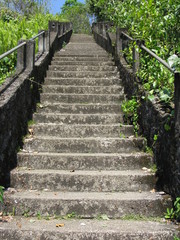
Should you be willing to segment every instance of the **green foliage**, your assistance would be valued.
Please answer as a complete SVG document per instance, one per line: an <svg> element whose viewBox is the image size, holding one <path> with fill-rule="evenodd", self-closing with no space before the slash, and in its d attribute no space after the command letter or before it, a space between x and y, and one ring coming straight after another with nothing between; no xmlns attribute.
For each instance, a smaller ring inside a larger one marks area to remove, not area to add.
<svg viewBox="0 0 180 240"><path fill-rule="evenodd" d="M158 139L158 135L156 133L153 138L154 140L155 143Z"/></svg>
<svg viewBox="0 0 180 240"><path fill-rule="evenodd" d="M180 240L180 238L175 236L174 235L174 240Z"/></svg>
<svg viewBox="0 0 180 240"><path fill-rule="evenodd" d="M22 39L29 39L34 36L37 35L39 30L42 29L48 29L48 22L51 20L55 20L64 21L64 17L63 19L62 16L57 16L59 15L54 16L50 14L41 14L41 13L33 15L28 18L24 16L20 15L9 10L8 11L2 10L0 16L0 55L16 46L17 45L19 40ZM16 64L16 53L13 53L6 57L1 60L0 61L0 84L2 84L6 77L10 75L14 71Z"/></svg>
<svg viewBox="0 0 180 240"><path fill-rule="evenodd" d="M48 5L49 1L47 0L1 0L0 6L4 8L5 8L13 10L17 13L21 14L22 15L28 16L37 13L43 13L47 12L48 8Z"/></svg>
<svg viewBox="0 0 180 240"><path fill-rule="evenodd" d="M73 7L79 7L84 8L84 4L81 3L76 0L66 0L64 4L61 9L62 13L64 13L68 11Z"/></svg>
<svg viewBox="0 0 180 240"><path fill-rule="evenodd" d="M100 20L113 22L116 28L117 26L127 28L129 33L133 38L143 40L145 41L145 45L163 59L169 62L170 66L176 70L180 70L180 40L179 42L180 34L180 5L179 0L153 1L151 0L148 1L144 0L141 1L137 0L116 1L106 0L87 0L90 12L96 15L98 21ZM140 66L141 66L138 76L142 81L142 83L147 91L149 91L149 98L152 102L157 94L160 100L168 105L173 98L174 89L173 80L173 75L155 59L151 57L147 54L139 50L141 54ZM126 60L132 65L132 45L130 44L125 50Z"/></svg>
<svg viewBox="0 0 180 240"><path fill-rule="evenodd" d="M0 203L3 203L3 200L4 188L3 186L0 186Z"/></svg>
<svg viewBox="0 0 180 240"><path fill-rule="evenodd" d="M138 123L138 111L137 113L139 105L139 104L136 98L136 97L133 96L132 99L123 102L121 107L122 107L123 112L125 117L125 122L132 124L133 124L135 133L137 134L138 130L139 130Z"/></svg>
<svg viewBox="0 0 180 240"><path fill-rule="evenodd" d="M73 23L73 32L76 33L83 33L90 34L91 30L90 24L89 22L89 18L86 5L81 3L76 0L66 0L66 1L62 8L62 14L61 16L67 19L71 22Z"/></svg>
<svg viewBox="0 0 180 240"><path fill-rule="evenodd" d="M174 208L170 208L172 209L167 208L167 211L165 215L165 218L168 219L174 220L174 219L178 221L180 221L180 197L177 197L174 203Z"/></svg>

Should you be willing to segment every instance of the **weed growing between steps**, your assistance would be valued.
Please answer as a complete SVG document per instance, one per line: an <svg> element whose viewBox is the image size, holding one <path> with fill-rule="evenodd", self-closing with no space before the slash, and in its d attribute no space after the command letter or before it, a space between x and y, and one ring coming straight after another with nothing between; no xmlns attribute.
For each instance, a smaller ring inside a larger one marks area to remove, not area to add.
<svg viewBox="0 0 180 240"><path fill-rule="evenodd" d="M135 135L137 136L139 128L138 123L138 112L137 112L139 105L139 103L136 97L134 96L133 95L132 99L125 101L123 101L122 106L122 110L124 114L124 122L129 124L133 124L134 128Z"/></svg>
<svg viewBox="0 0 180 240"><path fill-rule="evenodd" d="M122 220L135 221L147 221L160 222L164 222L164 219L161 217L148 217L140 215L129 214L131 215L126 215L121 218Z"/></svg>
<svg viewBox="0 0 180 240"><path fill-rule="evenodd" d="M177 197L174 203L174 208L167 208L167 211L165 215L165 219L168 219L174 221L180 222L180 197Z"/></svg>
<svg viewBox="0 0 180 240"><path fill-rule="evenodd" d="M3 204L3 200L4 188L3 186L0 186L0 203Z"/></svg>
<svg viewBox="0 0 180 240"><path fill-rule="evenodd" d="M176 236L175 235L173 240L180 240L180 238Z"/></svg>
<svg viewBox="0 0 180 240"><path fill-rule="evenodd" d="M42 215L41 212L38 211L35 215L31 213L29 209L25 209L22 215L24 217L28 219L34 219L34 221L39 220L44 220L48 221L55 220L68 220L77 219L75 220L82 219L87 219L80 215L76 214L76 212L69 213L65 215L61 216L62 215L51 215L47 213L46 215ZM137 215L133 214L125 215L119 218L109 218L107 214L98 213L100 214L98 214L92 218L87 218L89 219L93 219L101 221L117 220L132 221L140 221L149 222L147 221L163 223L166 222L167 219L163 218L163 216L161 217L149 217L141 215ZM15 213L15 207L13 207L13 209L11 213L7 213L3 212L3 216L7 216L12 217L16 216Z"/></svg>

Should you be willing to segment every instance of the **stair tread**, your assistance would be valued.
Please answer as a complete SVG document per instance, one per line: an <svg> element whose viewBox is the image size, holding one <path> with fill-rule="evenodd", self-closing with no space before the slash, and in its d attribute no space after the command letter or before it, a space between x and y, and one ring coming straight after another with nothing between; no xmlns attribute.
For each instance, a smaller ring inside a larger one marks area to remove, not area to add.
<svg viewBox="0 0 180 240"><path fill-rule="evenodd" d="M86 192L58 191L51 191L47 189L45 189L40 191L36 190L19 190L14 192L10 197L16 199L16 198L27 199L53 199L70 199L74 200L77 199L88 200L93 200L97 199L102 200L131 200L139 200L143 199L152 200L160 199L167 198L168 195L162 195L158 192L153 193L149 192L143 192L145 191L139 192L90 192ZM9 193L4 193L7 194Z"/></svg>
<svg viewBox="0 0 180 240"><path fill-rule="evenodd" d="M122 170L124 171L116 170L104 170L98 171L88 170L76 170L75 168L74 172L68 170L64 170L46 169L33 169L20 167L12 171L12 173L15 174L21 174L25 173L32 174L38 174L42 175L51 174L57 174L63 176L63 175L82 176L88 176L88 175L93 177L94 176L98 177L99 176L139 176L154 175L154 173L141 170Z"/></svg>
<svg viewBox="0 0 180 240"><path fill-rule="evenodd" d="M129 153L60 153L44 152L39 152L29 153L22 151L17 154L20 155L18 154L27 155L31 155L35 156L35 155L39 156L37 155L52 156L75 156L73 157L77 156L78 158L78 156L85 157L89 156L100 157L120 157L133 156L137 157L142 156L150 156L152 155L143 152Z"/></svg>
<svg viewBox="0 0 180 240"><path fill-rule="evenodd" d="M79 127L77 128L84 127L92 128L95 127L109 127L107 128L114 127L119 127L120 129L120 123L108 124L87 124L89 123L78 124L74 123L76 124L72 124L72 127ZM34 125L32 125L32 127L41 126L56 126L65 127L69 127L69 124L53 123L37 123ZM131 125L125 125L121 124L121 127L128 128L133 128L133 126Z"/></svg>
<svg viewBox="0 0 180 240"><path fill-rule="evenodd" d="M47 136L35 136L31 138L27 138L25 141L29 142L35 140L65 140L63 141L67 140L88 141L114 141L125 142L134 141L132 140L137 141L142 141L145 139L140 137L139 138L133 137L135 136L127 138L115 137L82 137L84 138L80 137L69 137L71 138L65 137Z"/></svg>
<svg viewBox="0 0 180 240"><path fill-rule="evenodd" d="M128 239L144 239L146 240L151 238L156 239L173 239L173 235L178 234L178 227L174 225L162 222L153 222L150 218L145 221L115 220L102 221L95 219L67 219L69 220L61 219L52 219L48 221L42 219L37 221L37 218L13 217L10 222L2 223L1 222L0 229L1 232L12 232L15 240L21 239L16 235L22 236L23 234L27 236L27 235L37 237L41 235L45 237L41 239L61 239L64 235L68 238L65 239L81 239L87 240L91 236L96 236L97 239L106 239L102 236L112 239L117 239L121 240L125 239L126 235L130 235ZM64 225L57 229L56 224L59 224L61 221ZM4 240L8 239L3 237ZM20 232L19 227L21 230ZM51 237L54 236L54 238Z"/></svg>

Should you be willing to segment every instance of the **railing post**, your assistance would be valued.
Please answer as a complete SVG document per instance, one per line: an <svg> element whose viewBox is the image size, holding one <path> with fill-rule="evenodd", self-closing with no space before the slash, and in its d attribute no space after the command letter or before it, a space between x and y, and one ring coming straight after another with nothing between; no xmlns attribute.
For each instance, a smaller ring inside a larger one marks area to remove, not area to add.
<svg viewBox="0 0 180 240"><path fill-rule="evenodd" d="M16 72L19 72L23 70L24 68L25 70L26 58L26 45L23 46L17 50L17 59ZM19 40L18 43L18 45L26 41L22 40Z"/></svg>
<svg viewBox="0 0 180 240"><path fill-rule="evenodd" d="M32 71L34 67L35 61L35 41L33 40L26 40L26 66L25 64L26 69L29 69L27 70Z"/></svg>
<svg viewBox="0 0 180 240"><path fill-rule="evenodd" d="M102 34L105 38L106 36L106 26L104 21L102 24Z"/></svg>
<svg viewBox="0 0 180 240"><path fill-rule="evenodd" d="M176 149L176 156L175 154L176 159L175 159L178 167L180 163L180 73L176 71L174 79L175 93L174 97L175 107L175 133Z"/></svg>
<svg viewBox="0 0 180 240"><path fill-rule="evenodd" d="M44 33L38 37L38 51L44 53L45 49L45 33ZM39 33L43 32L43 30L41 30L37 33Z"/></svg>
<svg viewBox="0 0 180 240"><path fill-rule="evenodd" d="M33 40L21 40L17 43L27 42L25 43L27 44L18 49L17 54L17 61L16 72L23 71L21 70L28 69L30 71L32 71L34 67L35 59L35 41Z"/></svg>
<svg viewBox="0 0 180 240"><path fill-rule="evenodd" d="M122 43L121 32L120 28L117 28L116 31L116 49L115 50L117 58L118 57L121 55L122 55Z"/></svg>
<svg viewBox="0 0 180 240"><path fill-rule="evenodd" d="M136 74L138 72L140 64L139 54L139 50L138 52L137 49L136 41L137 40L133 41L133 73Z"/></svg>
<svg viewBox="0 0 180 240"><path fill-rule="evenodd" d="M123 55L123 39L121 35L122 32L127 30L124 28L117 28L116 31L116 55L119 57Z"/></svg>
<svg viewBox="0 0 180 240"><path fill-rule="evenodd" d="M58 21L49 21L49 32L50 36L49 36L50 38L49 42L50 40L50 47L51 45L54 41L54 40L56 37L58 33Z"/></svg>
<svg viewBox="0 0 180 240"><path fill-rule="evenodd" d="M49 31L46 30L44 34L45 38L45 51L48 52L49 52L50 43L49 42L50 38L49 37Z"/></svg>
<svg viewBox="0 0 180 240"><path fill-rule="evenodd" d="M59 36L62 36L63 34L63 23L61 21L59 24Z"/></svg>

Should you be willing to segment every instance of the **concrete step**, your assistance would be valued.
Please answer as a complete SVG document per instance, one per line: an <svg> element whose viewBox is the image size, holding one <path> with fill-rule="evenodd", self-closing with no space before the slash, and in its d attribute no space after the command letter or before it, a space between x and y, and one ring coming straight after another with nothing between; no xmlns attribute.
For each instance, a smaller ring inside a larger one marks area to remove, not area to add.
<svg viewBox="0 0 180 240"><path fill-rule="evenodd" d="M43 88L43 93L63 93L85 94L121 94L121 96L124 92L123 93L123 88L120 86L83 86L77 86L73 85L69 86L65 85L44 85Z"/></svg>
<svg viewBox="0 0 180 240"><path fill-rule="evenodd" d="M103 86L111 86L115 85L116 87L118 84L120 88L121 86L121 80L117 78L82 78L53 78L47 77L49 78L45 78L45 85L68 85L85 86L96 86L94 85Z"/></svg>
<svg viewBox="0 0 180 240"><path fill-rule="evenodd" d="M15 209L15 214L21 216L26 213L30 216L36 216L38 212L42 216L47 216L48 214L51 216L55 215L64 216L70 214L74 212L76 216L80 216L83 218L94 218L100 215L105 214L110 218L120 218L124 216L130 216L139 215L150 217L162 217L166 211L167 207L171 206L169 196L162 196L158 193L142 192L141 193L137 192L113 193L99 192L63 192L53 191L49 192L43 191L34 191L30 190L28 191L20 191L10 195L9 197L7 192L5 195L5 209L7 212L11 212Z"/></svg>
<svg viewBox="0 0 180 240"><path fill-rule="evenodd" d="M54 60L52 61L50 66L59 65L65 66L63 65L70 66L80 66L78 65L83 66L115 66L115 63L114 62L109 60L110 61L102 61L104 62L100 61L99 62L97 61L76 61L78 60L74 61L68 61L66 60L65 62L63 58L62 58L58 60Z"/></svg>
<svg viewBox="0 0 180 240"><path fill-rule="evenodd" d="M50 69L47 73L47 77L51 77L66 78L92 78L90 77L97 78L107 78L105 77L117 78L119 75L120 74L115 71L100 71L96 72L92 71L60 71L50 71Z"/></svg>
<svg viewBox="0 0 180 240"><path fill-rule="evenodd" d="M101 221L97 219L90 220L80 219L73 219L65 220L57 219L46 221L48 220L42 220L38 221L37 218L26 218L15 217L9 222L1 223L0 228L0 233L3 240L11 240L9 239L18 240L40 240L38 239L46 240L44 239L52 240L69 239L87 240L98 239L105 240L109 239L114 240L119 240L138 239L145 240L149 239L158 240L174 240L174 235L178 236L179 234L176 226L172 226L172 224L162 223L163 222L141 221L129 221L117 220ZM63 227L56 228L56 225L62 222L64 224Z"/></svg>
<svg viewBox="0 0 180 240"><path fill-rule="evenodd" d="M53 136L67 138L76 137L74 138L91 137L124 137L122 138L130 137L134 136L134 130L133 126L127 125L122 125L118 124L114 125L94 125L90 124L92 125L85 124L87 125L68 124L64 125L60 124L48 123L50 124L41 123L43 124L36 124L31 128L33 128L33 132L35 136Z"/></svg>
<svg viewBox="0 0 180 240"><path fill-rule="evenodd" d="M91 55L77 56L79 55L75 56L74 55L72 56L63 55L59 56L53 57L53 61L76 61L80 62L78 61L87 62L91 61L95 62L94 61L98 62L102 61L104 62L108 62L113 59L110 58L110 57L94 55L90 56Z"/></svg>
<svg viewBox="0 0 180 240"><path fill-rule="evenodd" d="M56 191L93 192L120 192L129 191L133 192L142 191L149 191L153 189L155 185L155 181L154 174L141 170L111 171L85 171L75 170L71 171L65 170L55 170L37 169L33 170L17 168L11 172L11 187L18 189L25 189L38 190L49 189L49 191Z"/></svg>
<svg viewBox="0 0 180 240"><path fill-rule="evenodd" d="M86 103L80 104L67 104L54 103L49 104L48 103L44 104L41 104L41 108L38 111L38 112L43 113L58 113L65 114L63 113L74 114L112 114L118 114L122 113L121 107L120 104L114 104L116 103L108 104L102 104L96 103L90 104Z"/></svg>
<svg viewBox="0 0 180 240"><path fill-rule="evenodd" d="M98 48L93 49L83 48L80 49L80 48L73 47L72 50L71 50L66 47L66 48L63 49L54 55L55 57L64 56L89 56L98 57L96 56L105 57L109 57L108 53Z"/></svg>
<svg viewBox="0 0 180 240"><path fill-rule="evenodd" d="M54 65L50 65L49 68L50 71L97 71L95 72L100 71L110 71L117 72L117 70L115 66L106 66L108 65L102 66L93 66L89 65L91 66L86 65L88 66L76 65L58 65L52 64Z"/></svg>
<svg viewBox="0 0 180 240"><path fill-rule="evenodd" d="M41 102L44 103L56 103L54 102L63 103L80 103L84 104L91 103L106 103L117 102L117 103L123 100L124 96L119 94L72 94L68 94L50 93L42 93L41 96Z"/></svg>
<svg viewBox="0 0 180 240"><path fill-rule="evenodd" d="M55 53L57 54L57 53L62 51L63 50L79 50L83 49L88 50L94 51L92 50L97 50L101 51L106 52L105 50L94 42L92 41L93 42L86 44L88 43L81 43L83 42L79 43L69 42L63 49Z"/></svg>
<svg viewBox="0 0 180 240"><path fill-rule="evenodd" d="M121 171L129 169L130 170L141 169L145 166L148 170L153 164L152 156L145 153L121 154L111 153L113 154L98 153L100 154L85 153L87 154L79 153L50 153L46 152L34 153L26 153L22 151L18 153L18 167L25 167L29 169L45 169L68 170L91 170L95 171L100 170L110 170L114 171L119 170Z"/></svg>
<svg viewBox="0 0 180 240"><path fill-rule="evenodd" d="M37 123L49 123L68 124L104 124L108 125L115 124L119 123L123 121L123 116L119 114L66 114L48 113L35 113L33 118L36 124Z"/></svg>
<svg viewBox="0 0 180 240"><path fill-rule="evenodd" d="M45 137L36 137L34 138L25 140L24 149L25 151L30 152L44 152L67 153L128 153L137 152L141 150L145 147L145 139L141 138L85 138L65 138Z"/></svg>
<svg viewBox="0 0 180 240"><path fill-rule="evenodd" d="M93 37L91 36L93 35L81 34L73 34L71 38L70 44L84 44L89 45L87 44L95 43L95 41Z"/></svg>

